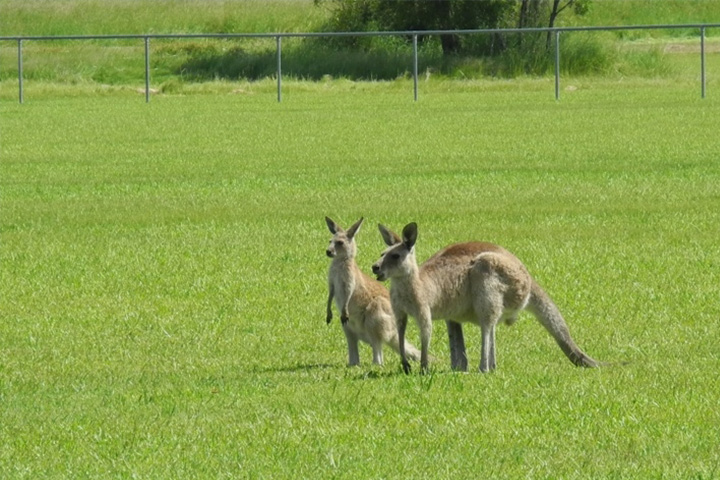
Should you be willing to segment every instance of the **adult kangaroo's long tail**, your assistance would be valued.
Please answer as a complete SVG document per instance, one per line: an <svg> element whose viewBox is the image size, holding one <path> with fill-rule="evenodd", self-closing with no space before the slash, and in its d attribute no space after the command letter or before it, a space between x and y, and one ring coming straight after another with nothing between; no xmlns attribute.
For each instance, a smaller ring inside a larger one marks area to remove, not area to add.
<svg viewBox="0 0 720 480"><path fill-rule="evenodd" d="M558 308L544 290L533 280L530 297L527 308L539 321L553 337L564 353L572 363L578 366L591 368L600 366L600 363L589 356L585 353L576 345L571 336L567 325Z"/></svg>

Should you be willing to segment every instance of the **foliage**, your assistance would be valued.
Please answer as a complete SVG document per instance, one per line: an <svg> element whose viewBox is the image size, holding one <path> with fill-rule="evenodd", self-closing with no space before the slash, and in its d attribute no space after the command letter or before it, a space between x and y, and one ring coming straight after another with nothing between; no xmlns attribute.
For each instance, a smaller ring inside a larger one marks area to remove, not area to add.
<svg viewBox="0 0 720 480"><path fill-rule="evenodd" d="M386 31L500 28L513 10L513 3L506 0L490 0L479 2L472 0L447 0L439 1L411 0L399 2L384 0L360 0L356 1L338 0L315 0L316 4L331 3L332 15L326 29L330 31ZM441 35L440 40L444 53L458 53L462 48L462 38L456 35ZM344 44L367 47L367 39L355 37L341 40ZM420 36L417 41L423 42L426 37Z"/></svg>
<svg viewBox="0 0 720 480"><path fill-rule="evenodd" d="M332 14L327 29L331 31L356 31L385 30L394 31L417 30L445 30L492 29L511 27L519 28L553 26L559 14L570 9L577 15L582 15L588 12L590 0L523 0L519 3L515 0L491 0L480 2L473 0L446 0L436 1L412 0L399 2L392 0L314 0L316 4L330 3ZM491 36L479 50L477 44L472 45L463 41L463 37L456 35L447 34L439 36L444 54L455 54L462 51L469 52L470 45L474 46L472 52L485 54L502 52L508 46L506 36ZM365 38L341 39L344 44L355 46L369 43ZM525 34L520 36L518 46L522 44L522 39L534 36ZM425 36L420 36L418 41L423 41Z"/></svg>
<svg viewBox="0 0 720 480"><path fill-rule="evenodd" d="M446 0L438 1L412 0L399 2L394 0L314 0L317 5L330 1L332 14L327 29L331 31L379 31L493 29L509 27L527 28L532 27L553 27L562 11L571 11L576 15L584 15L589 11L590 0L491 0L480 2L473 0ZM451 54L479 55L495 57L491 63L502 66L502 70L526 74L543 74L551 60L551 33L525 33L511 35L503 34L482 35L479 41L469 41L468 37L455 34L443 34L437 36L443 52L447 56ZM370 49L376 40L368 37L341 37L328 40L343 47ZM428 37L421 34L417 40L422 43Z"/></svg>

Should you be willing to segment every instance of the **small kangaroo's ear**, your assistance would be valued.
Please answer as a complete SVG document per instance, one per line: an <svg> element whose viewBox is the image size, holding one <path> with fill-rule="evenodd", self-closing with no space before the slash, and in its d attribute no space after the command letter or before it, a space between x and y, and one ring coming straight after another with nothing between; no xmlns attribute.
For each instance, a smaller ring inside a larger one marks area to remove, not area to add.
<svg viewBox="0 0 720 480"><path fill-rule="evenodd" d="M347 235L349 238L353 238L356 234L359 231L364 219L362 216L360 219L347 230Z"/></svg>
<svg viewBox="0 0 720 480"><path fill-rule="evenodd" d="M395 233L390 230L381 224L378 224L378 227L383 239L387 246L393 246L402 242L401 238Z"/></svg>
<svg viewBox="0 0 720 480"><path fill-rule="evenodd" d="M407 248L410 249L415 245L417 238L418 233L417 229L417 225L414 221L405 226L403 230L403 241Z"/></svg>
<svg viewBox="0 0 720 480"><path fill-rule="evenodd" d="M329 230L332 234L336 234L338 232L342 231L342 228L333 221L333 220L326 216L325 219L326 222Z"/></svg>

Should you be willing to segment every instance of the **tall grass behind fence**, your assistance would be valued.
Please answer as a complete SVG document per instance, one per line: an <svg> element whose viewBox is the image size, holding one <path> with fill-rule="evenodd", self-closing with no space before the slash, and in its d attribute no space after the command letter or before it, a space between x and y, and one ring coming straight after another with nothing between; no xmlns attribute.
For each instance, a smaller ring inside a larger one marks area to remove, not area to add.
<svg viewBox="0 0 720 480"><path fill-rule="evenodd" d="M332 11L325 3L318 6L311 0L214 0L210 3L196 0L81 0L45 1L4 0L0 17L0 36L33 36L147 34L263 33L270 32L294 33L322 31ZM606 32L563 33L560 48L562 76L605 76L618 79L634 76L695 81L698 73L697 27L662 29L623 29ZM183 86L210 81L255 81L273 78L276 74L275 39L222 39L214 38L168 39L152 38L150 63L152 88L163 93L199 90ZM101 92L118 86L132 91L144 87L143 41L90 39L82 41L24 42L24 76L28 86L43 84L84 85ZM325 39L283 39L283 77L313 80L339 78L354 80L394 80L412 74L412 44L405 35L374 37L362 51L339 50L328 46ZM567 11L557 20L560 27L690 24L713 24L720 21L720 0L605 0L593 2L587 15L579 16ZM553 51L529 57L510 51L489 58L470 55L443 57L437 38L420 42L418 64L421 79L448 78L456 79L507 78L553 74ZM0 98L15 98L18 77L17 46L14 40L0 42ZM719 49L720 28L706 29L710 82ZM487 34L467 34L475 43L484 44Z"/></svg>
<svg viewBox="0 0 720 480"><path fill-rule="evenodd" d="M358 80L389 80L411 75L417 100L419 71L428 79L434 73L465 78L476 78L484 76L516 77L522 75L541 75L554 71L556 100L560 95L560 73L575 75L605 75L688 76L699 79L701 96L706 94L708 64L708 51L716 55L720 50L716 41L708 48L707 31L719 28L719 24L620 27L570 27L550 29L514 29L453 31L462 35L548 35L555 41L538 51L507 50L497 57L476 59L471 57L448 57L441 54L435 43L424 41L421 48L417 39L442 35L448 31L360 32L273 34L214 34L35 37L0 37L0 41L15 42L17 59L15 71L18 80L19 100L23 102L25 80L59 80L67 83L128 84L143 78L146 101L149 101L151 78L161 92L177 91L183 81L196 81L277 78L277 97L281 101L281 81L283 77L316 80L336 76ZM604 47L599 39L606 38L608 33L629 30L663 30L697 29L699 33L693 42L680 43L679 48L659 47L652 49L641 48L625 51ZM45 54L54 53L54 59L63 58L73 42L102 48L88 50L89 63L79 65L66 62L59 69L46 62L26 62L26 44L54 43L57 49L44 49ZM320 43L322 39L355 35L383 39L383 47L355 53L349 57ZM665 63L665 55L679 55L683 60L694 55L694 65ZM407 47L401 38L413 38L412 47ZM138 56L138 44L142 43L142 54ZM131 61L133 55L141 57Z"/></svg>

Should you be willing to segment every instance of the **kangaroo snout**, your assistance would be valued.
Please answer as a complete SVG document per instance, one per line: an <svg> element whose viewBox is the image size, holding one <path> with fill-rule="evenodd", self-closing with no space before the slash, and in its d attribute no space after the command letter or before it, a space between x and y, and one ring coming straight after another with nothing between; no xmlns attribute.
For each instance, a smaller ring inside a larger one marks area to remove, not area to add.
<svg viewBox="0 0 720 480"><path fill-rule="evenodd" d="M384 281L385 279L383 274L382 274L380 265L378 263L374 264L373 264L371 268L373 273L376 277L378 281Z"/></svg>
<svg viewBox="0 0 720 480"><path fill-rule="evenodd" d="M327 249L326 251L326 255L331 258L333 258L335 256L334 251L330 250L332 249Z"/></svg>

